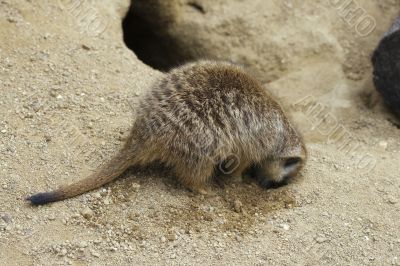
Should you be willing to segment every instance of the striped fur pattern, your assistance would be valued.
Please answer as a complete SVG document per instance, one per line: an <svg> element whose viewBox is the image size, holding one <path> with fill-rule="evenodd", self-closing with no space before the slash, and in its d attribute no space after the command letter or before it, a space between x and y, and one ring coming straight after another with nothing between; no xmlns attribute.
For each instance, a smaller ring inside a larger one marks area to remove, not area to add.
<svg viewBox="0 0 400 266"><path fill-rule="evenodd" d="M228 63L208 61L200 61L181 66L170 71L165 77L158 81L141 100L127 143L115 158L90 177L73 185L63 187L53 192L35 195L29 199L34 204L42 204L75 196L103 185L114 179L130 166L144 166L156 161L164 163L172 169L177 179L185 186L195 191L204 192L207 183L216 171L216 167L232 155L238 159L228 172L232 175L239 175L246 169L253 168L262 185L268 187L263 180L279 183L289 176L294 176L300 170L306 159L305 147L301 138L291 125L281 108L257 81L239 67ZM285 170L287 160L292 160L290 167ZM268 169L274 169L271 173Z"/></svg>

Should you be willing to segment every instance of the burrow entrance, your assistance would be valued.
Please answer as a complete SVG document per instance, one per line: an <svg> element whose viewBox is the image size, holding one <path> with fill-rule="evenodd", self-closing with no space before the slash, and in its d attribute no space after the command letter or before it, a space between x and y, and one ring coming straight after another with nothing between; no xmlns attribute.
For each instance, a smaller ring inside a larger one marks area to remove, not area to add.
<svg viewBox="0 0 400 266"><path fill-rule="evenodd" d="M123 31L123 38L125 43L137 56L144 63L156 69L163 71L167 71L171 68L182 64L188 61L194 60L199 58L199 56L194 56L192 52L187 47L183 47L183 45L179 38L173 36L170 31L171 26L175 21L179 15L179 10L180 6L178 0L132 0L130 8L122 23ZM199 7L187 3L187 5L198 9Z"/></svg>

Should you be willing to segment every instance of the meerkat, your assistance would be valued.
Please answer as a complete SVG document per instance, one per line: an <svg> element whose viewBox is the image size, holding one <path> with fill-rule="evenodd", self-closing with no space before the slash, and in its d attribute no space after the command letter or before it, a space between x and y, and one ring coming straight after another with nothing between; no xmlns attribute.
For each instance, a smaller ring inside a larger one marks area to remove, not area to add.
<svg viewBox="0 0 400 266"><path fill-rule="evenodd" d="M207 184L220 164L233 156L237 159L235 164L223 170L233 176L239 175L250 168L265 188L280 186L286 182L300 171L306 160L306 149L301 137L293 127L280 106L261 85L240 67L229 63L209 61L198 61L175 68L154 84L139 102L136 117L126 142L117 155L87 178L50 192L39 193L27 198L34 206L70 198L100 187L115 179L131 166L145 166L153 162L161 162L171 169L179 182L191 190L202 193L207 193Z"/></svg>

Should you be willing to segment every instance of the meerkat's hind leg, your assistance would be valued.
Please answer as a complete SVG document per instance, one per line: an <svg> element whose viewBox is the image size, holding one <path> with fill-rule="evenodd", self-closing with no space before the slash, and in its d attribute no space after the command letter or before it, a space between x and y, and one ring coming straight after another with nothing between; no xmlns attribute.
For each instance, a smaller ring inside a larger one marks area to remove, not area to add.
<svg viewBox="0 0 400 266"><path fill-rule="evenodd" d="M208 195L212 194L207 186L212 176L214 171L214 167L211 163L205 162L206 163L201 163L194 166L190 164L185 164L174 167L174 171L177 179L180 183L193 192L198 193L204 195Z"/></svg>

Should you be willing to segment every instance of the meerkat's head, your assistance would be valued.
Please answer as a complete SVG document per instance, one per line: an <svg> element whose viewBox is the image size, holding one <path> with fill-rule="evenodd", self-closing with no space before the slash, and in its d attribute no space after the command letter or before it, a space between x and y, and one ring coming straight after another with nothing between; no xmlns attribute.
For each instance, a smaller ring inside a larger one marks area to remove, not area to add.
<svg viewBox="0 0 400 266"><path fill-rule="evenodd" d="M290 180L296 176L303 167L306 161L307 157L307 152L305 146L299 138L295 145L288 145L282 153L277 156L268 157L264 160L258 164L254 166L253 170L253 174L257 179L262 187L267 188L277 188L281 186L286 185Z"/></svg>

